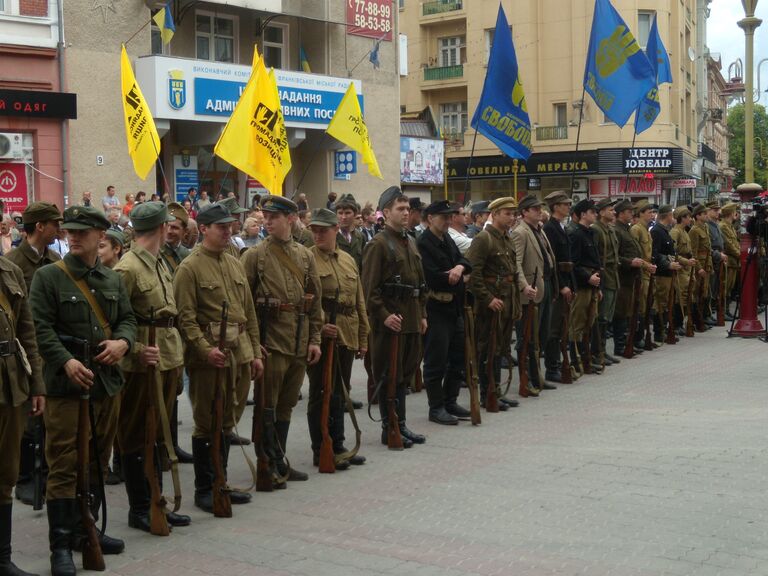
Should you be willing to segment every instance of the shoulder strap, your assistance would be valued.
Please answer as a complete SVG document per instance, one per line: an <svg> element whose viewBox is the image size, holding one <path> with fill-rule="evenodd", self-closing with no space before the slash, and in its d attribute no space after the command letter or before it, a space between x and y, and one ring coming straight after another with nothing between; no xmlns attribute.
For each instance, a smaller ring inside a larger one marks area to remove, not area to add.
<svg viewBox="0 0 768 576"><path fill-rule="evenodd" d="M8 316L11 325L15 328L15 321L12 306L5 293L1 288L0 290L0 307L4 313Z"/></svg>
<svg viewBox="0 0 768 576"><path fill-rule="evenodd" d="M270 252L293 274L301 286L304 286L304 280L305 282L304 274L299 269L295 262L281 249L275 244L270 242L269 248Z"/></svg>
<svg viewBox="0 0 768 576"><path fill-rule="evenodd" d="M72 274L66 265L63 259L55 263L69 278L81 292L84 297L89 304L104 332L106 339L110 339L112 334L111 326L102 308L91 291L83 279L77 280Z"/></svg>

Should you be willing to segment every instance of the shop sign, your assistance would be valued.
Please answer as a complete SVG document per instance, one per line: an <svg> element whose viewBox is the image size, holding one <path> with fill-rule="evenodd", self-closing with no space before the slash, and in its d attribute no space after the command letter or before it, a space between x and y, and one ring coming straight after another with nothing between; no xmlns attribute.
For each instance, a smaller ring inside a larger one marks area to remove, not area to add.
<svg viewBox="0 0 768 576"><path fill-rule="evenodd" d="M393 20L393 2L389 0L346 0L346 21L348 34L390 41L392 40Z"/></svg>
<svg viewBox="0 0 768 576"><path fill-rule="evenodd" d="M77 99L76 94L68 93L40 91L10 90L1 89L0 94L0 116L19 116L35 118L77 119Z"/></svg>
<svg viewBox="0 0 768 576"><path fill-rule="evenodd" d="M663 186L665 189L680 188L695 188L697 184L697 179L692 179L680 178L678 179L666 180L663 182Z"/></svg>
<svg viewBox="0 0 768 576"><path fill-rule="evenodd" d="M671 148L627 148L623 150L623 173L643 173L647 172L660 173L671 173L673 164L673 156Z"/></svg>
<svg viewBox="0 0 768 576"><path fill-rule="evenodd" d="M646 178L630 177L628 178L611 178L609 181L609 192L611 197L620 196L660 196L662 192L662 180Z"/></svg>
<svg viewBox="0 0 768 576"><path fill-rule="evenodd" d="M28 190L26 172L26 164L22 163L0 163L0 199L4 204L4 210L8 213L16 211L23 212L28 203Z"/></svg>
<svg viewBox="0 0 768 576"><path fill-rule="evenodd" d="M527 189L530 191L536 191L541 190L541 177L529 177L527 180Z"/></svg>
<svg viewBox="0 0 768 576"><path fill-rule="evenodd" d="M531 176L562 176L596 174L598 170L598 156L596 151L583 151L585 152L543 153L533 153L526 162L518 161L517 169L518 175ZM471 179L514 178L514 160L504 155L473 157L470 166L469 157L448 158L448 180L458 180L466 178L468 172Z"/></svg>

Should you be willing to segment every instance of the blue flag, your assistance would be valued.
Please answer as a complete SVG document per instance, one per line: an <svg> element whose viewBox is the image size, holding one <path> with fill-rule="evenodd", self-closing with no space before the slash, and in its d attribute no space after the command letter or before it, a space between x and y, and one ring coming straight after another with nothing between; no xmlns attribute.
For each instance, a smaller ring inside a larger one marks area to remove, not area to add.
<svg viewBox="0 0 768 576"><path fill-rule="evenodd" d="M656 77L656 84L645 96L641 102L635 118L635 132L639 134L651 127L661 110L658 92L658 86L664 83L672 83L671 67L667 53L658 32L657 21L654 17L646 48L646 54Z"/></svg>
<svg viewBox="0 0 768 576"><path fill-rule="evenodd" d="M622 128L645 96L655 85L655 75L646 55L641 49L624 21L608 0L596 0L584 78L584 87L607 117Z"/></svg>
<svg viewBox="0 0 768 576"><path fill-rule="evenodd" d="M531 155L531 127L511 34L504 11L500 4L495 32L484 85L479 104L472 119L471 126L494 143L503 153L513 158L526 159Z"/></svg>

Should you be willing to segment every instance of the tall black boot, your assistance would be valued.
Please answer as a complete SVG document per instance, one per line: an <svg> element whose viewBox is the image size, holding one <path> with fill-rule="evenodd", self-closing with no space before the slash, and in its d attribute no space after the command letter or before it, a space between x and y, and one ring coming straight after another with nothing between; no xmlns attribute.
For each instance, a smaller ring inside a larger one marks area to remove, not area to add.
<svg viewBox="0 0 768 576"><path fill-rule="evenodd" d="M18 479L15 488L15 497L24 504L32 506L34 497L34 485L33 478L35 454L34 451L35 442L33 437L25 431L21 438L20 457L20 462Z"/></svg>
<svg viewBox="0 0 768 576"><path fill-rule="evenodd" d="M315 410L307 413L308 427L313 455L319 461L319 453L322 442L322 434L319 420L320 418L319 410Z"/></svg>
<svg viewBox="0 0 768 576"><path fill-rule="evenodd" d="M71 543L73 536L73 527L76 517L77 504L75 499L55 499L47 501L46 505L49 525L49 544L51 552L50 560L52 576L76 576L76 570L72 556Z"/></svg>
<svg viewBox="0 0 768 576"><path fill-rule="evenodd" d="M142 453L136 452L122 455L122 462L125 486L129 504L128 523L129 527L138 529L146 532L150 531L149 511L150 507L150 490L144 471L144 461Z"/></svg>
<svg viewBox="0 0 768 576"><path fill-rule="evenodd" d="M36 576L22 570L15 566L11 560L12 546L11 548L12 526L12 503L0 505L0 576Z"/></svg>
<svg viewBox="0 0 768 576"><path fill-rule="evenodd" d="M653 316L653 320L654 342L658 344L662 344L665 339L665 329L661 314L657 312Z"/></svg>
<svg viewBox="0 0 768 576"><path fill-rule="evenodd" d="M426 440L426 436L412 432L406 425L406 394L405 387L398 387L397 392L397 412L399 423L399 428L401 436L415 444L423 444Z"/></svg>
<svg viewBox="0 0 768 576"><path fill-rule="evenodd" d="M292 467L287 468L284 459L277 462L279 474L282 476L288 475L288 481L305 481L309 478L306 473L296 470ZM290 421L283 421L277 420L275 423L275 430L283 452L286 452L288 432L290 425Z"/></svg>
<svg viewBox="0 0 768 576"><path fill-rule="evenodd" d="M213 513L213 505L212 488L214 476L210 456L210 450L209 443L207 438L198 438L192 437L193 460L195 477L195 495L194 500L195 506L206 512Z"/></svg>
<svg viewBox="0 0 768 576"><path fill-rule="evenodd" d="M166 511L166 517L167 523L171 526L180 526L182 527L191 525L191 517L187 515L181 514L171 511ZM155 468L159 485L160 493L163 494L163 476L160 465L159 458L155 457Z"/></svg>
<svg viewBox="0 0 768 576"><path fill-rule="evenodd" d="M171 417L170 428L174 450L178 459L179 463L186 464L194 463L193 455L180 448L178 440L178 399L174 401L174 403Z"/></svg>

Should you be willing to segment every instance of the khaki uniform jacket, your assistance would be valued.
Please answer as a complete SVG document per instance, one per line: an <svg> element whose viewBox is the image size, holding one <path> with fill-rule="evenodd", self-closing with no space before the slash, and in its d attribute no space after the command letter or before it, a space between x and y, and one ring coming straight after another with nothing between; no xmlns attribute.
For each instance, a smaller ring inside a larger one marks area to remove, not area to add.
<svg viewBox="0 0 768 576"><path fill-rule="evenodd" d="M740 268L740 245L738 236L736 231L732 224L724 221L719 223L720 230L724 241L724 251L728 258L727 263L728 268Z"/></svg>
<svg viewBox="0 0 768 576"><path fill-rule="evenodd" d="M34 275L30 293L30 303L33 310L39 350L44 362L44 378L48 395L58 397L74 396L80 393L80 387L70 382L63 370L63 365L74 357L59 339L59 334L86 340L90 343L91 351L95 355L97 345L107 338L90 305L81 291L57 265L51 264L40 268ZM92 268L88 268L79 257L69 253L62 259L73 277L84 280L102 309L112 329L111 340L125 339L128 343L130 351L135 340L136 322L125 287L119 274L99 262ZM94 373L94 384L91 390L91 396L96 399L117 395L124 383L121 368L117 366L108 366L92 362L90 368Z"/></svg>
<svg viewBox="0 0 768 576"><path fill-rule="evenodd" d="M351 350L359 350L362 344L367 347L369 327L362 283L357 265L351 256L337 246L336 250L332 254L323 251L314 245L310 250L314 254L322 290L322 303L324 322L330 322L329 313L331 300L337 299L336 310L336 325L338 329L338 343Z"/></svg>
<svg viewBox="0 0 768 576"><path fill-rule="evenodd" d="M693 257L697 260L696 269L697 271L703 268L709 273L713 272L712 253L708 227L705 223L695 223L692 227L689 233Z"/></svg>
<svg viewBox="0 0 768 576"><path fill-rule="evenodd" d="M363 256L363 269L362 278L370 325L373 330L383 330L385 318L394 313L398 313L403 316L401 334L419 333L421 329L421 320L426 318L426 300L425 279L422 267L421 256L413 239L404 232L400 234L387 225L366 245ZM418 297L407 297L403 299L394 299L387 291L384 285L395 282L395 276L400 276L401 284L412 286L419 289Z"/></svg>
<svg viewBox="0 0 768 576"><path fill-rule="evenodd" d="M181 243L175 248L166 242L161 249L160 256L165 262L172 275L173 275L180 264L192 252Z"/></svg>
<svg viewBox="0 0 768 576"><path fill-rule="evenodd" d="M266 339L263 343L266 348L284 355L296 356L296 335L298 328L299 312L304 304L304 293L315 295L310 307L305 317L299 342L299 357L305 357L309 344L320 345L322 321L321 299L322 293L315 258L312 252L292 239L285 242L270 236L259 244L245 251L241 259L251 294L256 298L266 297L279 299L284 307L291 309L280 310L276 317L269 320ZM279 249L296 264L303 277L301 281L271 252Z"/></svg>
<svg viewBox="0 0 768 576"><path fill-rule="evenodd" d="M516 265L517 283L521 304L527 305L529 300L523 291L525 287L529 286L533 280L534 273L538 270L536 285L537 295L535 302L537 304L541 303L545 294L543 274L545 267L543 258L547 258L552 278L555 283L555 294L559 292L557 285L557 263L548 239L542 230L538 234L546 254L542 254L541 247L535 236L535 233L528 224L523 222L512 231L511 236L514 247Z"/></svg>
<svg viewBox="0 0 768 576"><path fill-rule="evenodd" d="M61 259L60 255L54 251L46 248L41 256L29 243L25 237L16 249L9 252L5 257L21 269L22 271L27 291L30 289L34 273L43 266L57 261Z"/></svg>
<svg viewBox="0 0 768 576"><path fill-rule="evenodd" d="M619 273L619 242L613 226L609 226L599 221L592 225L599 255L603 268L601 272L601 289L618 290L620 286Z"/></svg>
<svg viewBox="0 0 768 576"><path fill-rule="evenodd" d="M670 231L670 235L675 243L675 248L678 256L688 259L692 257L691 241L688 233L682 224L675 224Z"/></svg>
<svg viewBox="0 0 768 576"><path fill-rule="evenodd" d="M206 248L201 244L196 247L177 269L173 282L175 299L178 312L178 327L185 345L185 358L187 365L208 365L207 356L218 343L219 333L212 334L209 328L211 324L221 322L222 302L226 300L228 304L228 322L244 325L245 329L238 336L231 348L236 366L261 357L259 331L251 294L245 274L239 261L226 252L216 253Z"/></svg>
<svg viewBox="0 0 768 576"><path fill-rule="evenodd" d="M135 344L129 353L120 362L121 369L132 372L146 372L146 366L139 361L139 355L148 342L148 326L142 325L150 319L151 310L154 309L154 317L157 322L177 317L177 310L173 290L173 280L170 272L161 257L156 257L146 250L134 244L130 252L124 255L113 269L121 275L138 323ZM171 328L156 326L156 344L160 351L160 359L156 369L166 371L183 365L183 348L180 334L176 326Z"/></svg>
<svg viewBox="0 0 768 576"><path fill-rule="evenodd" d="M300 228L298 225L293 228L292 232L292 236L295 241L299 244L307 248L308 248L314 245L314 240L312 234L309 230L305 228Z"/></svg>
<svg viewBox="0 0 768 576"><path fill-rule="evenodd" d="M509 235L502 232L493 226L488 226L475 237L467 253L467 257L472 267L470 286L475 299L475 309L485 311L494 297L503 300L512 320L518 320L521 316L520 293L517 287L518 278L515 249L513 242Z"/></svg>
<svg viewBox="0 0 768 576"><path fill-rule="evenodd" d="M351 233L351 241L347 241L340 229L337 235L337 246L352 257L359 271L362 269L363 251L366 242L361 232L354 228Z"/></svg>
<svg viewBox="0 0 768 576"><path fill-rule="evenodd" d="M46 395L42 374L42 366L35 335L35 330L22 271L19 267L0 257L0 288L11 306L11 310L0 312L0 340L13 341L17 337L26 352L32 371L31 377L27 375L17 355L0 357L0 405L17 407L33 396Z"/></svg>

